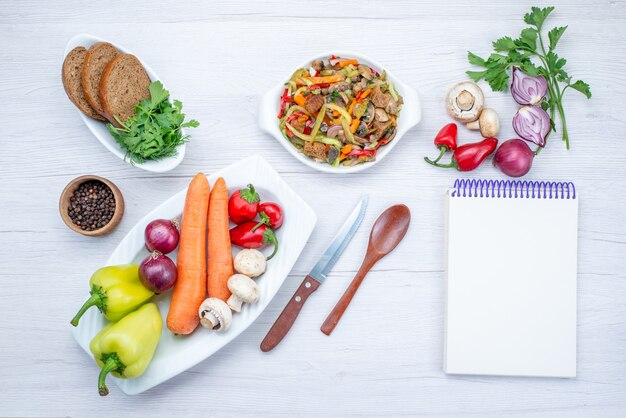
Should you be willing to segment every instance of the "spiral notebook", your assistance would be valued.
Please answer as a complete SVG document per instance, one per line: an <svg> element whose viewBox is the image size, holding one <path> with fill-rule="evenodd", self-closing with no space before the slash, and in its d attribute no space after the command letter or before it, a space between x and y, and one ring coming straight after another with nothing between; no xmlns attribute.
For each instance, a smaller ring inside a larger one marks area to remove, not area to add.
<svg viewBox="0 0 626 418"><path fill-rule="evenodd" d="M576 328L578 200L573 183L476 180L457 180L447 194L447 280L444 371L451 374L576 377Z"/></svg>

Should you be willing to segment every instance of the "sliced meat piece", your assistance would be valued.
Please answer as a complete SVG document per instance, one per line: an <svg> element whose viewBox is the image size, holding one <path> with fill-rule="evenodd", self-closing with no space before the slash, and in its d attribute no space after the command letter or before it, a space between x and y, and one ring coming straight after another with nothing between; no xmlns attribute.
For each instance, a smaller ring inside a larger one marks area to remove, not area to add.
<svg viewBox="0 0 626 418"><path fill-rule="evenodd" d="M304 132L306 121L300 121L299 118L297 118L293 120L288 123L295 129L302 133Z"/></svg>
<svg viewBox="0 0 626 418"><path fill-rule="evenodd" d="M118 127L116 117L123 122L135 113L135 106L141 101L150 97L149 86L151 81L140 61L134 55L126 54L121 54L111 61L103 73L100 84L100 98L104 109L104 113L108 120Z"/></svg>
<svg viewBox="0 0 626 418"><path fill-rule="evenodd" d="M320 60L314 60L311 65L314 70L317 71L322 71L323 67L323 62Z"/></svg>
<svg viewBox="0 0 626 418"><path fill-rule="evenodd" d="M375 106L379 108L385 108L393 98L389 93L383 93L378 85L372 91L370 97Z"/></svg>
<svg viewBox="0 0 626 418"><path fill-rule="evenodd" d="M389 120L385 122L378 121L374 121L372 129L374 130L374 133L377 137L382 138L384 134L393 123L392 120Z"/></svg>
<svg viewBox="0 0 626 418"><path fill-rule="evenodd" d="M86 47L78 46L68 53L62 65L62 80L65 91L68 97L79 110L86 115L94 119L103 121L106 119L93 109L86 99L81 80L84 57L87 53Z"/></svg>
<svg viewBox="0 0 626 418"><path fill-rule="evenodd" d="M350 83L344 81L339 81L341 82L332 83L328 88L329 95L336 91L339 92L347 90L350 90Z"/></svg>
<svg viewBox="0 0 626 418"><path fill-rule="evenodd" d="M316 94L312 94L307 97L305 102L304 107L309 113L314 114L318 112L323 105L324 103L324 98L320 95Z"/></svg>
<svg viewBox="0 0 626 418"><path fill-rule="evenodd" d="M321 160L326 160L327 156L326 145L320 142L305 141L305 144L303 150L304 154L310 157Z"/></svg>
<svg viewBox="0 0 626 418"><path fill-rule="evenodd" d="M387 105L384 110L388 113L393 115L397 115L398 111L398 107L396 102L393 100L391 100Z"/></svg>
<svg viewBox="0 0 626 418"><path fill-rule="evenodd" d="M119 53L115 46L106 42L99 42L90 47L85 57L83 65L81 82L85 92L85 96L90 105L99 113L104 116L104 110L99 95L99 88L102 75L106 67Z"/></svg>

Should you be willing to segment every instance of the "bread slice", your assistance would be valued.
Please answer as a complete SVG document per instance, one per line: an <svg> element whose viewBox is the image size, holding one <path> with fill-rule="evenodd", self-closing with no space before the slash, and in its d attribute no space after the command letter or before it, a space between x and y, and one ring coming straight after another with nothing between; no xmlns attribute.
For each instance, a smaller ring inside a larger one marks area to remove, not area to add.
<svg viewBox="0 0 626 418"><path fill-rule="evenodd" d="M151 81L139 59L130 54L123 54L116 56L107 66L100 81L100 97L104 110L105 117L115 125L119 126L116 117L123 122L135 113L135 106L141 101L150 97L149 88Z"/></svg>
<svg viewBox="0 0 626 418"><path fill-rule="evenodd" d="M99 96L99 90L100 80L106 67L119 53L115 46L106 42L100 42L91 46L87 52L84 60L82 74L82 85L85 92L85 96L91 107L101 114L103 114L103 108Z"/></svg>
<svg viewBox="0 0 626 418"><path fill-rule="evenodd" d="M62 80L65 91L68 97L81 112L90 117L97 120L105 120L105 118L93 109L86 99L81 80L84 57L87 53L86 47L78 46L68 53L62 65Z"/></svg>

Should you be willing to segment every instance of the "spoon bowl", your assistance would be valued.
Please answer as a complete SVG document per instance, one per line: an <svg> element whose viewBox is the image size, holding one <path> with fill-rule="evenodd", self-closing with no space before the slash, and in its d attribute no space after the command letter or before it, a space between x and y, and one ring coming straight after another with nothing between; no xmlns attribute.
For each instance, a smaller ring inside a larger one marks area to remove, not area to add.
<svg viewBox="0 0 626 418"><path fill-rule="evenodd" d="M407 206L401 204L390 207L381 214L373 226L370 236L368 253L371 250L377 252L381 257L391 252L399 243L404 237L408 229L410 222L410 212Z"/></svg>
<svg viewBox="0 0 626 418"><path fill-rule="evenodd" d="M324 322L320 328L323 333L330 335L336 326L355 294L366 275L375 263L395 249L405 236L410 223L410 211L407 206L401 204L392 206L383 212L374 223L370 235L367 252L360 268L356 275L342 296Z"/></svg>

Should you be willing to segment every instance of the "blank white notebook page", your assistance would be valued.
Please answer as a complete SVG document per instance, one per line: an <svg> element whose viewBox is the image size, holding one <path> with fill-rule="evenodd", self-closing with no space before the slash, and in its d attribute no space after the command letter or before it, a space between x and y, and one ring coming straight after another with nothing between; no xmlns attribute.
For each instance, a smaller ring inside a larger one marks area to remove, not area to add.
<svg viewBox="0 0 626 418"><path fill-rule="evenodd" d="M447 293L444 371L451 374L576 377L577 229L578 199L516 197L465 197L449 190L447 197L448 213L447 232Z"/></svg>

